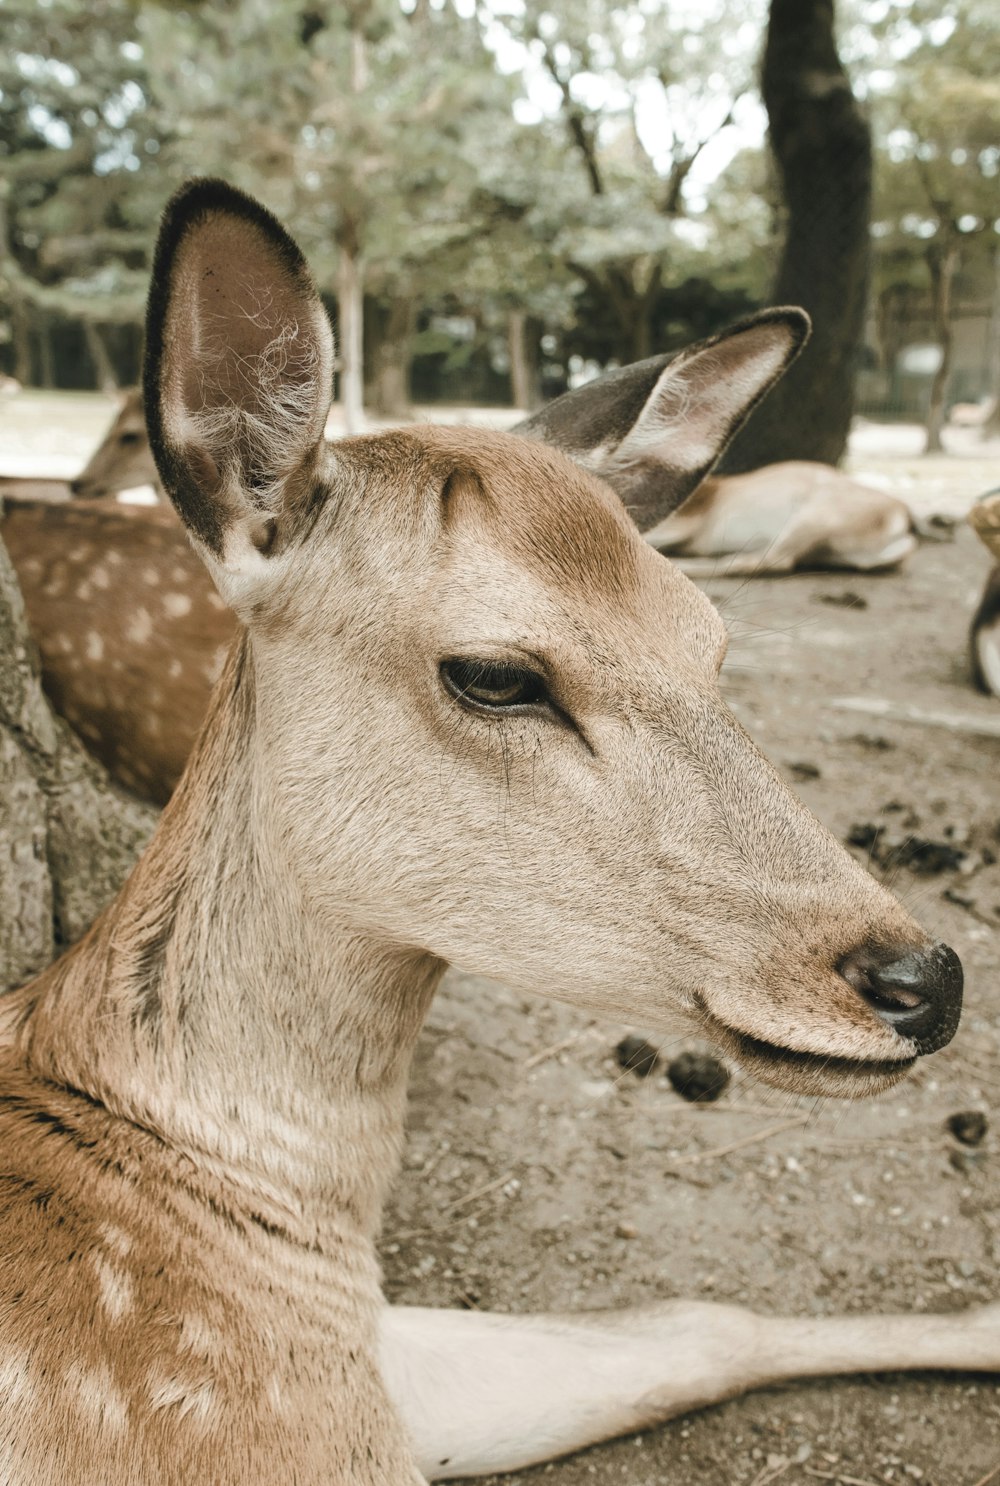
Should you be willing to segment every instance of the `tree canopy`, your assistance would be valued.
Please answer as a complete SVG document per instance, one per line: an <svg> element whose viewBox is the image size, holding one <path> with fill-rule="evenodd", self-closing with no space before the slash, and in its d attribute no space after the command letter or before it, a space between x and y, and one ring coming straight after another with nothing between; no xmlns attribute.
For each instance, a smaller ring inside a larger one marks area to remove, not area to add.
<svg viewBox="0 0 1000 1486"><path fill-rule="evenodd" d="M417 353L426 389L498 396L511 360L523 386L560 383L580 365L637 358L712 331L769 296L783 227L777 175L767 156L757 70L769 12L763 0L371 0L193 0L182 6L124 0L0 0L5 46L0 62L0 350L4 368L25 380L95 381L134 376L140 315L158 207L189 173L219 173L261 196L299 236L339 317L343 380L360 400L362 357L375 401L403 402L408 362ZM1000 39L991 0L840 0L839 48L874 129L874 294L885 297L907 285L938 303L942 279L988 271L997 243L1000 91L989 66Z"/></svg>

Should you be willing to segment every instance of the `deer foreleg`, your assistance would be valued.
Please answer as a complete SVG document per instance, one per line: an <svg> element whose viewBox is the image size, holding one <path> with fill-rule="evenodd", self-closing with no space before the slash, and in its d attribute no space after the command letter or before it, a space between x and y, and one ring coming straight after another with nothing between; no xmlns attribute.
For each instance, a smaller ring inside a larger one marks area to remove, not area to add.
<svg viewBox="0 0 1000 1486"><path fill-rule="evenodd" d="M632 1311L574 1316L504 1316L486 1313L393 1308L384 1312L380 1355L385 1382L409 1433L422 1470L430 1481L516 1470L667 1419L762 1385L793 1378L841 1373L931 1368L1000 1372L1000 1304L946 1317L887 1316L810 1319L770 1318L725 1305L677 1301Z"/></svg>

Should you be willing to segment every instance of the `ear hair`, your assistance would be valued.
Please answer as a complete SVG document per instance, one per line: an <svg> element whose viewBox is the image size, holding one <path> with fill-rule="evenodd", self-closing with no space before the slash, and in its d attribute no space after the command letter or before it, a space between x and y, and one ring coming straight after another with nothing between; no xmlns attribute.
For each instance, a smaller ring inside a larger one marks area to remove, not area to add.
<svg viewBox="0 0 1000 1486"><path fill-rule="evenodd" d="M215 558L222 558L228 533L239 527L243 540L262 553L272 549L277 528L304 496L320 446L331 397L333 349L330 326L302 253L278 221L256 201L220 180L197 179L184 186L166 206L156 250L148 308L143 390L150 443L164 486L193 535Z"/></svg>

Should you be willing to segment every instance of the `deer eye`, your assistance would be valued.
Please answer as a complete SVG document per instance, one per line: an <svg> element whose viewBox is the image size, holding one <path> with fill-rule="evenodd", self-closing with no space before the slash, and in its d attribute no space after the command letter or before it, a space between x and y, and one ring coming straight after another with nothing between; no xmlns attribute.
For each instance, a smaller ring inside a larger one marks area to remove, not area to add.
<svg viewBox="0 0 1000 1486"><path fill-rule="evenodd" d="M126 431L121 434L119 439L120 445L133 445L139 443L141 436L137 431Z"/></svg>
<svg viewBox="0 0 1000 1486"><path fill-rule="evenodd" d="M517 710L549 701L544 681L533 671L506 663L451 659L441 662L440 673L446 689L463 705L494 711Z"/></svg>

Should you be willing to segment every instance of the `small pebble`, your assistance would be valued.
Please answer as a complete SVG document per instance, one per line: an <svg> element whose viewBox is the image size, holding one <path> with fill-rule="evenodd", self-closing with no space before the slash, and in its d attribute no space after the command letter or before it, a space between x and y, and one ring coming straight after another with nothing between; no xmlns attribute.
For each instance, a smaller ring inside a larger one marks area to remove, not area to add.
<svg viewBox="0 0 1000 1486"><path fill-rule="evenodd" d="M712 1056L689 1051L681 1054L668 1065L667 1076L676 1092L691 1102L715 1102L725 1090L730 1080L730 1074L725 1065Z"/></svg>
<svg viewBox="0 0 1000 1486"><path fill-rule="evenodd" d="M984 1139L989 1129L987 1117L982 1111L959 1111L947 1119L947 1127L956 1140L967 1146L978 1146Z"/></svg>
<svg viewBox="0 0 1000 1486"><path fill-rule="evenodd" d="M629 1240L634 1239L638 1236L638 1231L636 1227L631 1224L625 1223L619 1223L615 1229L615 1233L616 1237Z"/></svg>
<svg viewBox="0 0 1000 1486"><path fill-rule="evenodd" d="M632 1035L623 1039L616 1047L615 1054L618 1064L623 1070L634 1073L637 1077L644 1078L649 1077L659 1067L660 1061L659 1051L643 1038Z"/></svg>

